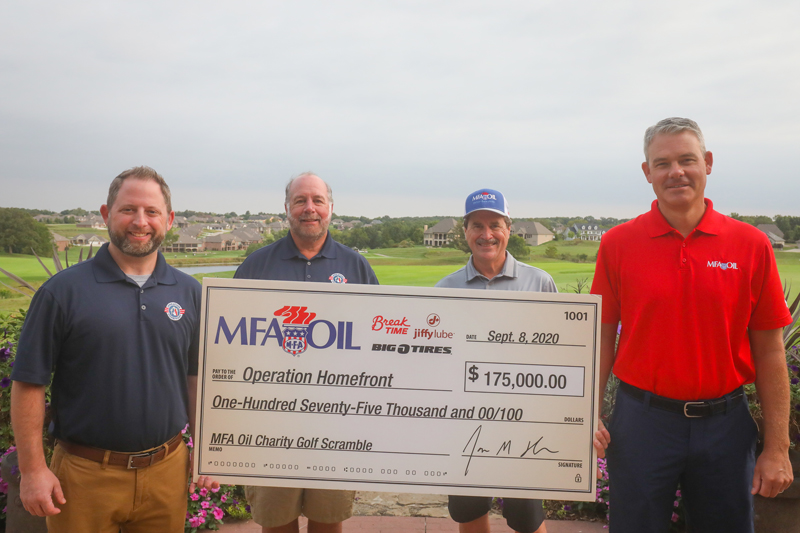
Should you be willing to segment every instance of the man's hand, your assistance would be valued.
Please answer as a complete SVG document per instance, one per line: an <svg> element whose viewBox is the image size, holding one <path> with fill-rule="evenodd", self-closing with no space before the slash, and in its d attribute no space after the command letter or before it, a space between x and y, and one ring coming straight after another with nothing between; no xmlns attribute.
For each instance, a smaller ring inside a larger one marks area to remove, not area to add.
<svg viewBox="0 0 800 533"><path fill-rule="evenodd" d="M20 483L20 497L24 507L30 514L41 517L55 515L62 511L54 505L54 501L63 506L66 502L58 479L49 469L44 468L39 470L23 474Z"/></svg>
<svg viewBox="0 0 800 533"><path fill-rule="evenodd" d="M197 482L191 481L189 485L188 491L190 494L195 492L196 488L212 490L219 489L220 483L208 476L199 476ZM191 450L189 459L190 479L193 479L193 451Z"/></svg>
<svg viewBox="0 0 800 533"><path fill-rule="evenodd" d="M610 434L606 428L601 420L598 420L598 430L595 432L593 444L598 454L598 458L605 458L605 450L610 443L611 439Z"/></svg>
<svg viewBox="0 0 800 533"><path fill-rule="evenodd" d="M611 439L610 434L601 420L598 420L598 430L595 432L593 444L597 452L598 458L605 458L605 450L610 443ZM599 466L596 471L596 475L597 479L601 479L602 475Z"/></svg>
<svg viewBox="0 0 800 533"><path fill-rule="evenodd" d="M793 477L792 466L788 457L788 454L780 451L770 451L764 450L757 460L754 473L751 493L771 498L776 496L790 486L793 481Z"/></svg>

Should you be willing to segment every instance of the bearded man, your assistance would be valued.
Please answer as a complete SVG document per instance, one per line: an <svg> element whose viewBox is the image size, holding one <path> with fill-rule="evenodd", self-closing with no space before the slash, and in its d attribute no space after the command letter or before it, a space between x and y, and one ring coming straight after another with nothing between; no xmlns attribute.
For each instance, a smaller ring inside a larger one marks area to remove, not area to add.
<svg viewBox="0 0 800 533"><path fill-rule="evenodd" d="M12 379L11 413L19 457L22 503L31 514L46 517L49 532L183 532L186 510L189 454L183 443L181 431L193 418L198 356L200 289L199 282L167 265L158 248L173 221L170 190L163 178L150 167L137 167L122 173L113 180L101 212L109 231L110 243L103 246L93 258L56 274L35 293L21 333ZM49 470L43 453L42 434L45 406L45 389L52 376L52 432L57 439ZM202 476L197 484L207 489L219 485Z"/></svg>

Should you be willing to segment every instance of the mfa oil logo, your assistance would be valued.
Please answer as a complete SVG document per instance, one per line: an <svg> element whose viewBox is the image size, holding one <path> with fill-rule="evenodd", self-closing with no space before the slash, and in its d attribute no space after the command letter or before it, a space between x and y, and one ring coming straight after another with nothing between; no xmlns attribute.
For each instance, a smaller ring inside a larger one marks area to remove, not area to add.
<svg viewBox="0 0 800 533"><path fill-rule="evenodd" d="M353 346L353 322L339 321L335 324L326 320L315 320L317 315L308 311L307 306L284 306L273 313L274 317L282 317L282 325L278 318L254 317L228 318L220 315L214 344L219 344L221 335L228 344L237 343L244 346L265 346L271 339L287 353L297 356L311 348L323 350L330 348L335 344L337 350L361 350L360 346ZM233 329L228 324L237 324Z"/></svg>
<svg viewBox="0 0 800 533"><path fill-rule="evenodd" d="M715 261L707 261L707 267L712 268L719 268L724 271L729 269L734 270L738 270L737 263L733 262Z"/></svg>

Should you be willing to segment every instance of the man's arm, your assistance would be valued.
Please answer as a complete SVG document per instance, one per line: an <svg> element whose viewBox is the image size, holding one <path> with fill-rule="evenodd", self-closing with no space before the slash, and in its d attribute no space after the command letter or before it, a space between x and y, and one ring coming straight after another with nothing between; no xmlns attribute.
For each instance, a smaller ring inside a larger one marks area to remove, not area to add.
<svg viewBox="0 0 800 533"><path fill-rule="evenodd" d="M42 437L45 403L45 386L14 381L11 392L11 416L17 449L21 476L20 489L20 497L24 507L31 514L37 516L55 515L61 512L53 503L53 497L59 505L66 503L59 481L46 464L43 447Z"/></svg>
<svg viewBox="0 0 800 533"><path fill-rule="evenodd" d="M763 450L756 463L751 493L773 498L788 487L793 481L792 467L788 457L789 441L788 427L790 402L789 387L782 333L783 328L768 330L749 330L749 337L756 373L755 382L763 414L764 444Z"/></svg>
<svg viewBox="0 0 800 533"><path fill-rule="evenodd" d="M188 400L188 406L187 413L189 421L189 430L195 443L196 436L194 432L196 415L197 381L197 375L189 375L187 378ZM196 487L210 489L220 487L220 483L207 476L199 476L197 482L191 481L189 488L189 493L194 492ZM190 468L193 466L190 463Z"/></svg>
<svg viewBox="0 0 800 533"><path fill-rule="evenodd" d="M602 323L601 328L600 367L600 375L598 404L602 412L604 400L605 391L614 363L615 357L617 330L617 325ZM598 452L598 457L605 457L605 450L608 446L610 442L610 434L601 421L598 421L598 429L595 433L594 445Z"/></svg>

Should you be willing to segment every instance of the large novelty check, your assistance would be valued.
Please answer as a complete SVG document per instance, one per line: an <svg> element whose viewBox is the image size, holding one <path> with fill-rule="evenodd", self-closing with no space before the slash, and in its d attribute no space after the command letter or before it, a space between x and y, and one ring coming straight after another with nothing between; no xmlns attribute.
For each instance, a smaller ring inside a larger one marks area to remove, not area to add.
<svg viewBox="0 0 800 533"><path fill-rule="evenodd" d="M197 416L200 427L195 438L195 473L230 483L257 485L405 492L550 498L593 501L595 497L595 453L591 444L597 418L600 298L587 295L215 279L204 279Z"/></svg>

